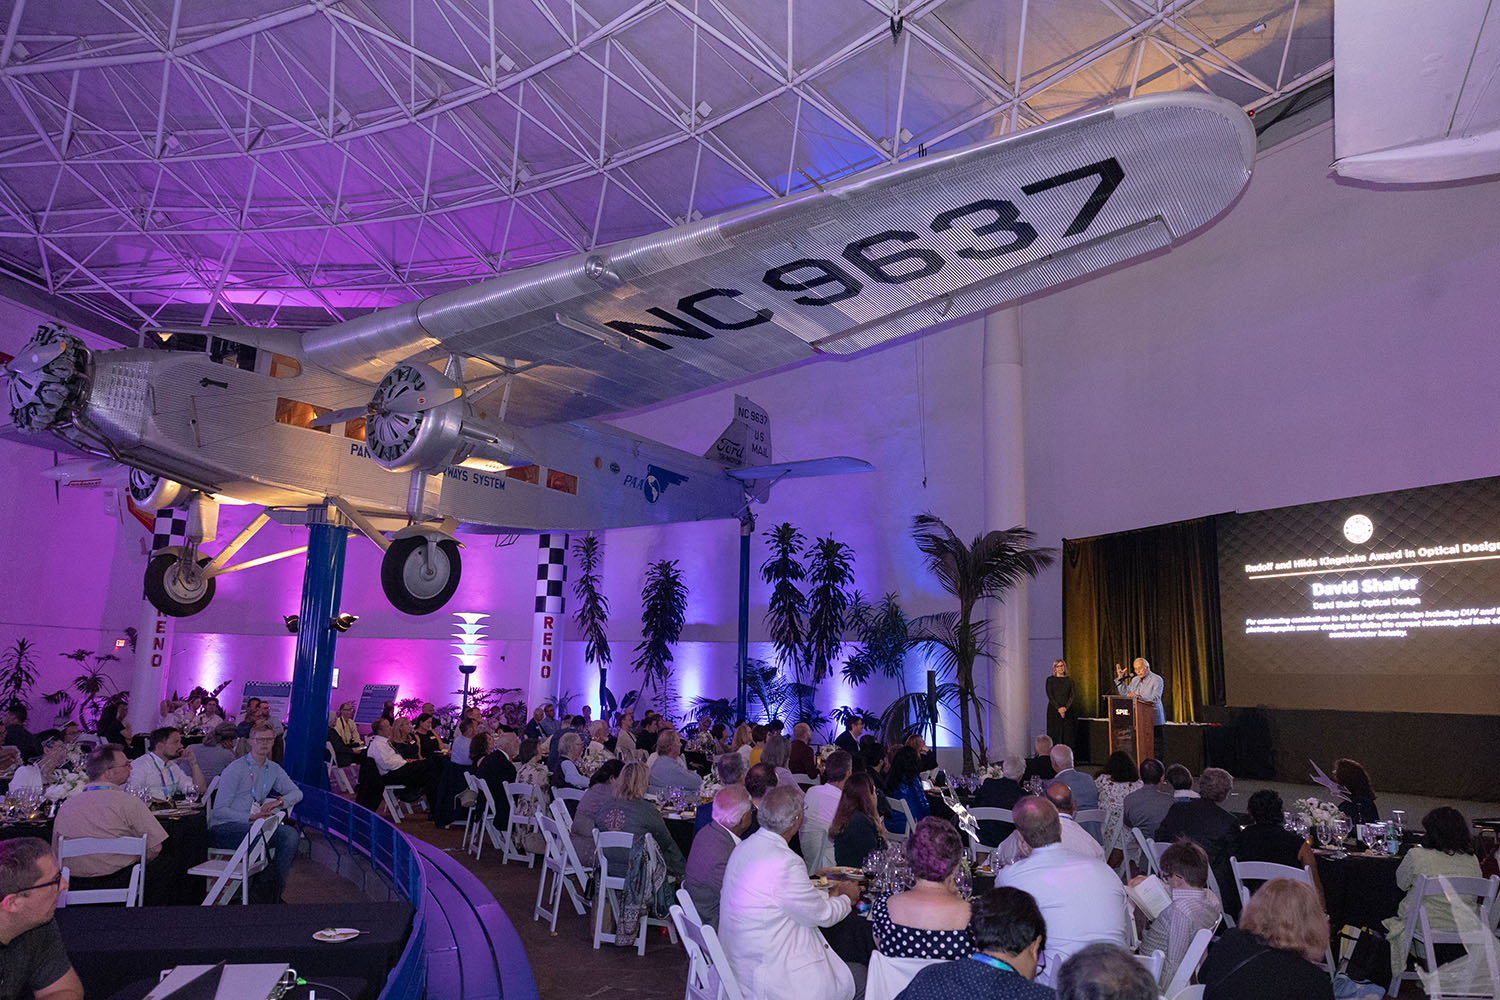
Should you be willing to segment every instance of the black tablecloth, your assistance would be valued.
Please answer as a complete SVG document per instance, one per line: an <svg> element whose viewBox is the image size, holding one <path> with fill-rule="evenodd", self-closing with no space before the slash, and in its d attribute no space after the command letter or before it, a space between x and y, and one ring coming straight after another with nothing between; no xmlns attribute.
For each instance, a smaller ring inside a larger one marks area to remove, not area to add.
<svg viewBox="0 0 1500 1000"><path fill-rule="evenodd" d="M1381 920L1395 915L1404 893L1396 886L1395 874L1400 862L1398 857L1353 855L1337 860L1320 852L1317 856L1318 874L1323 887L1331 925L1336 929L1346 924L1361 927L1379 928Z"/></svg>
<svg viewBox="0 0 1500 1000"><path fill-rule="evenodd" d="M694 819L663 818L668 831L679 848L684 858L689 855L695 831Z"/></svg>
<svg viewBox="0 0 1500 1000"><path fill-rule="evenodd" d="M203 879L186 875L187 870L206 861L209 846L205 810L201 810L184 817L157 817L168 837L162 846L161 856L166 859L161 865L170 873L166 879L147 879L145 901L149 906L170 905L191 906L202 902L207 886ZM39 822L28 821L0 826L0 838L33 837L52 843L53 825L51 820Z"/></svg>
<svg viewBox="0 0 1500 1000"><path fill-rule="evenodd" d="M847 963L869 964L875 945L871 922L857 911L852 911L842 920L833 926L821 929L825 938L834 952Z"/></svg>
<svg viewBox="0 0 1500 1000"><path fill-rule="evenodd" d="M376 997L389 971L399 957L410 929L413 908L406 902L332 904L137 908L77 907L58 910L56 916L67 951L89 997L109 997L144 979L155 979L160 971L184 964L287 962L305 979L358 978L368 983L364 996ZM369 932L343 943L316 942L313 933L325 927L351 927Z"/></svg>
<svg viewBox="0 0 1500 1000"><path fill-rule="evenodd" d="M379 986L372 988L363 977L330 977L319 982L292 987L282 996L282 1000L306 1000L311 996L332 1000L341 993L351 999L372 1000L378 995ZM155 977L136 981L109 997L108 1000L143 1000L160 982Z"/></svg>

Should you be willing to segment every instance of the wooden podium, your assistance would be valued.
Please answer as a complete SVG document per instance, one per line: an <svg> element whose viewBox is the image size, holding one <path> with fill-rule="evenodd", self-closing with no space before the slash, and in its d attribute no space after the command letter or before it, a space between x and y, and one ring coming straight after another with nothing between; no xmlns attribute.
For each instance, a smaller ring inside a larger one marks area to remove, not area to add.
<svg viewBox="0 0 1500 1000"><path fill-rule="evenodd" d="M1129 754L1138 767L1143 760L1154 756L1154 702L1143 700L1136 696L1117 696L1107 696L1108 735L1111 752L1122 750Z"/></svg>

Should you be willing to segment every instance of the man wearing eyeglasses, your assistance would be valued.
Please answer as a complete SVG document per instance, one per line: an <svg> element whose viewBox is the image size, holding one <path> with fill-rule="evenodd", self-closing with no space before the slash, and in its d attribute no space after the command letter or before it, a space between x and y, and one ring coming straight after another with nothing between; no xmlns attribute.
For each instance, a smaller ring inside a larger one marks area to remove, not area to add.
<svg viewBox="0 0 1500 1000"><path fill-rule="evenodd" d="M61 838L113 838L146 836L146 872L147 903L164 902L172 873L169 864L157 862L168 835L143 800L119 787L131 777L131 762L120 747L107 744L92 751L84 764L88 782L82 791L61 803L54 824L54 844ZM139 862L139 857L117 854L89 854L69 858L70 881L76 890L122 888L129 884L131 867Z"/></svg>
<svg viewBox="0 0 1500 1000"><path fill-rule="evenodd" d="M236 848L255 822L280 810L288 813L302 798L302 792L281 767L269 759L275 739L275 731L268 723L257 723L249 734L249 753L228 765L222 773L208 820L210 841L213 847ZM268 845L274 853L274 897L279 901L288 874L295 859L300 836L296 828L284 821L273 833Z"/></svg>
<svg viewBox="0 0 1500 1000"><path fill-rule="evenodd" d="M0 999L32 995L38 1000L82 1000L84 990L64 948L61 935L53 917L60 893L67 887L61 871L46 842L36 838L17 838L0 842Z"/></svg>

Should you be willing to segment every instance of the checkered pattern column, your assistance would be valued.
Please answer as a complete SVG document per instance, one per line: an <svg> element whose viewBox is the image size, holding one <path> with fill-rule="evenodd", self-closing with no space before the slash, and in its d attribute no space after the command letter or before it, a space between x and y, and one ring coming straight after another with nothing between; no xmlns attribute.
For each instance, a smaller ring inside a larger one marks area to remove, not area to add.
<svg viewBox="0 0 1500 1000"><path fill-rule="evenodd" d="M539 540L533 637L528 686L528 708L533 709L560 690L560 662L561 646L564 638L567 535L563 533L540 534Z"/></svg>
<svg viewBox="0 0 1500 1000"><path fill-rule="evenodd" d="M137 642L130 690L139 694L129 702L129 720L135 732L148 732L156 725L159 702L168 690L175 619L158 611L143 595L141 601L141 611L137 626ZM186 545L188 511L172 508L163 508L155 512L151 553L153 557L169 547Z"/></svg>

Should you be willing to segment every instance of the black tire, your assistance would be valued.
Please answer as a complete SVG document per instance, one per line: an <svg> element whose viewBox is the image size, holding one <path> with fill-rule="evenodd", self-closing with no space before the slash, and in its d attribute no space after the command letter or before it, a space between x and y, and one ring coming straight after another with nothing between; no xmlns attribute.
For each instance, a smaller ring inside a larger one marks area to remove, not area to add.
<svg viewBox="0 0 1500 1000"><path fill-rule="evenodd" d="M440 610L454 594L460 581L461 563L458 543L450 538L437 542L438 565L430 570L426 565L427 539L415 536L396 540L388 548L381 562L381 580L383 589L389 601L398 610L409 615L425 615Z"/></svg>
<svg viewBox="0 0 1500 1000"><path fill-rule="evenodd" d="M174 617L190 617L202 611L211 601L215 593L216 582L214 578L208 578L196 589L184 586L176 571L180 560L178 554L165 553L152 558L145 572L144 587L147 599L162 613ZM207 560L202 560L199 565L206 564Z"/></svg>

